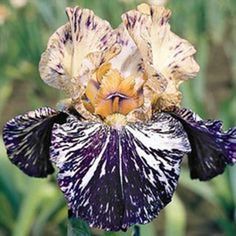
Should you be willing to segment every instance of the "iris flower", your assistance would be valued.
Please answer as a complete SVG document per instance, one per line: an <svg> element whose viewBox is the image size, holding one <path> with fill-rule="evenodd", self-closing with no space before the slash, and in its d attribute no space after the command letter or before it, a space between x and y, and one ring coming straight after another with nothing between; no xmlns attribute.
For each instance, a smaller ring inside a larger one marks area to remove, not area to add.
<svg viewBox="0 0 236 236"><path fill-rule="evenodd" d="M152 221L171 200L178 181L182 159L187 155L191 178L205 181L223 173L227 164L234 164L236 160L236 128L223 132L221 121L204 120L190 110L180 107L182 96L179 87L181 83L195 77L200 68L193 57L196 51L190 43L171 32L169 22L171 11L161 6L142 4L122 15L123 22L117 29L113 29L108 22L99 18L90 10L77 7L65 9L69 20L50 37L46 51L42 55L39 68L41 78L52 87L65 91L68 98L60 103L57 110L49 107L44 107L16 117L6 124L3 131L3 137L10 161L31 177L46 177L54 172L54 165L57 169L57 182L66 199L71 214L88 222L90 226L112 231L125 230L133 224L144 224Z"/></svg>

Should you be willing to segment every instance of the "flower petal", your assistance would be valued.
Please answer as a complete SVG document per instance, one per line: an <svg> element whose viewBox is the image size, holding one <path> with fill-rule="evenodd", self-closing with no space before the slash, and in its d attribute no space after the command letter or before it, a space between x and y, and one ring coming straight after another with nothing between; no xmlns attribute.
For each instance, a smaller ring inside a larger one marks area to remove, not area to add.
<svg viewBox="0 0 236 236"><path fill-rule="evenodd" d="M122 75L124 77L135 76L133 77L139 78L137 77L142 77L143 73L143 64L142 60L141 55L136 45L133 40L129 35L126 29L122 24L116 29L117 39L116 41L118 45L120 45L121 49L120 53L117 55L110 61L113 69L117 69Z"/></svg>
<svg viewBox="0 0 236 236"><path fill-rule="evenodd" d="M45 177L50 174L52 174L54 170L52 165L49 159L49 148L50 144L51 134L52 127L54 123L63 123L68 115L61 112L60 113L50 108L44 107L46 108L41 108L34 111L31 111L23 115L20 115L9 121L5 126L3 130L3 138L7 151L9 157L11 162L18 166L23 172L30 176L39 177Z"/></svg>
<svg viewBox="0 0 236 236"><path fill-rule="evenodd" d="M146 4L141 4L138 8L138 10L133 10L128 12L122 16L124 24L126 27L130 35L136 44L142 56L148 76L147 85L151 87L156 93L162 93L169 94L169 98L174 97L174 100L179 100L178 105L180 102L178 89L181 81L195 77L200 68L194 60L192 55L196 52L193 46L185 40L180 38L171 31L170 26L168 22L171 15L171 11L160 6L149 6ZM164 108L169 106L170 100L167 105L163 104ZM176 104L176 101L172 102Z"/></svg>
<svg viewBox="0 0 236 236"><path fill-rule="evenodd" d="M69 8L68 7L66 11L71 25L72 38L74 45L73 65L72 69L73 77L75 77L80 74L80 69L82 62L87 55L98 52L102 52L108 49L115 44L116 37L115 32L107 21L101 19L94 14L94 12L88 9L82 9L78 7L74 8Z"/></svg>
<svg viewBox="0 0 236 236"><path fill-rule="evenodd" d="M66 9L69 20L67 24L58 29L51 37L48 43L47 50L43 53L39 67L41 76L44 81L50 85L59 89L65 90L74 97L84 85L84 81L80 80L88 80L85 75L85 74L90 72L90 70L95 69L94 66L102 63L92 62L89 58L100 60L102 60L102 57L93 57L92 54L100 52L105 55L105 51L111 48L111 46L115 43L116 37L113 30L108 22L97 17L91 10L75 7Z"/></svg>
<svg viewBox="0 0 236 236"><path fill-rule="evenodd" d="M197 178L201 180L208 180L220 174L224 171L226 164L232 164L236 163L236 128L231 129L226 132L222 131L222 121L217 121L203 120L198 116L191 111L187 109L176 109L172 115L180 121L183 125L186 132L187 132L192 149L192 151L189 155L189 163L191 178Z"/></svg>
<svg viewBox="0 0 236 236"><path fill-rule="evenodd" d="M169 115L163 113L155 117L154 120L145 124L138 124L128 125L119 130L97 123L86 123L80 122L74 118L69 118L67 123L62 125L55 125L53 131L51 151L50 153L52 162L59 168L58 179L58 183L68 202L69 207L73 212L73 214L87 221L91 226L113 231L120 230L125 230L133 224L146 223L152 220L166 204L170 202L176 187L180 169L180 164L184 153L190 152L189 142L181 124Z"/></svg>
<svg viewBox="0 0 236 236"><path fill-rule="evenodd" d="M72 88L72 84L71 79L72 73L71 68L73 52L73 45L71 32L71 28L69 23L68 23L58 29L50 38L47 47L46 51L42 54L41 59L39 66L39 70L41 78L49 85L58 89L64 90L71 94Z"/></svg>

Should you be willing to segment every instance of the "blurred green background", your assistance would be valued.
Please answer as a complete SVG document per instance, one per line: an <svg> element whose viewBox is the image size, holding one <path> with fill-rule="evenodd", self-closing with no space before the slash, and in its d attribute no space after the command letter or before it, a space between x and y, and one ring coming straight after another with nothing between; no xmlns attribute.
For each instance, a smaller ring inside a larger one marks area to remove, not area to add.
<svg viewBox="0 0 236 236"><path fill-rule="evenodd" d="M45 105L52 106L64 95L42 83L38 71L38 62L50 35L67 20L64 11L66 6L79 5L93 9L98 15L110 21L114 27L119 25L121 13L134 7L139 1L125 0L0 0L0 124L1 130L5 122L14 116ZM171 21L173 31L192 42L198 50L196 58L201 67L201 71L197 78L182 85L184 96L184 106L192 109L205 118L218 118L224 121L225 129L236 125L236 0L170 0L168 5L173 11L173 16ZM228 167L225 173L209 182L190 181L187 163L184 162L178 188L173 201L160 215L153 223L141 227L141 235L148 236L164 235L168 236L197 235L236 235L236 167ZM10 163L7 158L1 139L0 144L0 236L15 236L66 235L67 229L67 209L62 195L56 185L54 176L44 180L33 179L26 176ZM92 229L92 235L108 235L112 236L131 235L131 232L121 233L106 233Z"/></svg>

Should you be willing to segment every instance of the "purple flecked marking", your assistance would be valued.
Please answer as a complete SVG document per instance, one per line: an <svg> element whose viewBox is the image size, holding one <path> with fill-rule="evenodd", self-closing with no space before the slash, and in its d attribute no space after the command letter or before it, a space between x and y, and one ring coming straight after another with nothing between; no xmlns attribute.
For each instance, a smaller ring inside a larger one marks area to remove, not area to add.
<svg viewBox="0 0 236 236"><path fill-rule="evenodd" d="M153 121L148 124L137 124L121 130L117 130L102 124L94 123L84 123L80 122L74 118L69 119L67 124L54 126L51 153L51 160L56 164L59 169L58 178L58 183L68 202L69 207L75 216L79 217L87 221L91 226L115 231L120 230L125 230L133 224L146 223L152 220L166 204L170 201L176 186L179 174L179 169L182 158L185 153L190 151L188 141L180 123L167 114L160 114ZM154 146L148 147L143 144L142 135L151 140L157 139ZM170 138L170 146L168 144L168 150L158 144L165 136ZM171 149L171 143L173 140L178 140L180 149ZM151 166L149 159L153 159Z"/></svg>

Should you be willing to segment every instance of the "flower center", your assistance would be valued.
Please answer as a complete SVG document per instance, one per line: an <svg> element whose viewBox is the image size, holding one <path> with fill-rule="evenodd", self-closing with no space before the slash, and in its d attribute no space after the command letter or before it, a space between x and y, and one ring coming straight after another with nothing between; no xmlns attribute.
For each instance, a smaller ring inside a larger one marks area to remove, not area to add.
<svg viewBox="0 0 236 236"><path fill-rule="evenodd" d="M83 100L85 107L92 113L98 115L105 120L109 116L115 114L120 114L126 116L130 112L140 107L143 103L143 98L142 89L137 89L135 86L135 78L131 76L124 79L117 70L112 69L110 64L104 64L97 70L93 77L89 82L87 86Z"/></svg>
<svg viewBox="0 0 236 236"><path fill-rule="evenodd" d="M121 128L127 124L127 121L126 116L125 116L121 114L115 113L117 114L113 114L106 117L105 122L107 124L118 130L123 129Z"/></svg>

